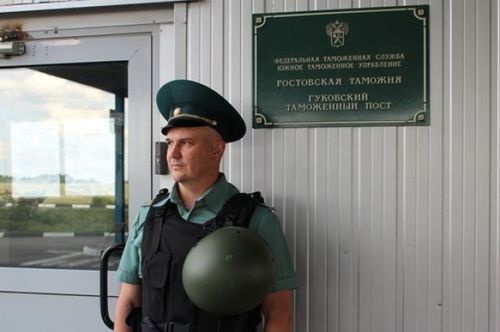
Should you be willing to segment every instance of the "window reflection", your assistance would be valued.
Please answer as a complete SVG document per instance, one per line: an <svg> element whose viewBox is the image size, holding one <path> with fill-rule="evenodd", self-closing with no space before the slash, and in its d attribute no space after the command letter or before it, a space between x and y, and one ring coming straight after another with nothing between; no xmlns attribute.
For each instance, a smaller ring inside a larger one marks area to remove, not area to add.
<svg viewBox="0 0 500 332"><path fill-rule="evenodd" d="M126 218L120 213L116 213L116 209L123 209L126 201L121 201L123 186L117 184L117 163L124 159L117 140L123 140L122 121L110 116L110 110L116 109L117 95L114 91L104 91L102 84L108 78L98 75L117 74L112 69L119 68L122 75L126 70L126 65L106 66L112 70L107 73L99 63L68 67L56 66L33 69L23 68L0 70L0 265L9 266L92 269L97 268L100 252L115 240L116 223L122 223ZM127 84L125 80L108 86L122 93ZM76 83L85 75L90 76L93 72L99 74L83 80L85 84Z"/></svg>

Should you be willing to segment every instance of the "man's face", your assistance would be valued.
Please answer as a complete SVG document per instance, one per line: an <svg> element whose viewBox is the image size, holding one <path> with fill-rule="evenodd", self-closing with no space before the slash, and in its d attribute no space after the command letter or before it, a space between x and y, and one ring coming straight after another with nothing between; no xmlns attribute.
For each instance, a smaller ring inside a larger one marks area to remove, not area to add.
<svg viewBox="0 0 500 332"><path fill-rule="evenodd" d="M211 128L206 126L200 127L184 127L170 128L166 136L166 140L168 147L166 158L169 167L170 173L175 181L181 183L196 183L219 173L219 166L224 150L225 144L215 131Z"/></svg>

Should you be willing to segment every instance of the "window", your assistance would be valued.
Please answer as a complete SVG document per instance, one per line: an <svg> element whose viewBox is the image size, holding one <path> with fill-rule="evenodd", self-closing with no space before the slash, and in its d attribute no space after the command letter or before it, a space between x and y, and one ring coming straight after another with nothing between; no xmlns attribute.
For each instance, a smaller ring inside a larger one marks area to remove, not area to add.
<svg viewBox="0 0 500 332"><path fill-rule="evenodd" d="M0 77L0 266L59 268L97 269L102 250L109 245L123 240L123 225L127 219L126 174L123 161L127 148L124 144L126 132L127 63L118 62L2 69Z"/></svg>

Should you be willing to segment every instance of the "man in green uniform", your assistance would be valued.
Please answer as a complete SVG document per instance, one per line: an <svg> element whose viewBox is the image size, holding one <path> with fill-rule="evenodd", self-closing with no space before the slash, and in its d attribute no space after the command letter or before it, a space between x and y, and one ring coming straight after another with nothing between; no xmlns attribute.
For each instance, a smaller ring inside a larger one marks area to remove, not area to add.
<svg viewBox="0 0 500 332"><path fill-rule="evenodd" d="M176 181L169 196L154 206L171 206L174 211L168 213L173 221L167 221L165 228L172 224L172 229L192 225L202 225L214 219L230 197L239 192L237 188L228 182L223 174L219 170L222 157L227 143L238 140L244 136L246 129L244 121L236 110L221 96L210 88L195 82L186 80L178 80L167 83L157 93L157 104L162 115L169 121L162 130L168 144L167 159L171 176ZM160 299L176 289L175 280L176 269L175 248L175 239L168 240L168 234L160 241L168 253L154 256L150 260L144 258L143 247L143 235L150 206L145 205L140 210L128 238L118 271L118 277L122 284L115 315L115 332L132 331L125 320L131 311L149 301L149 294L158 288L162 288ZM278 219L271 209L263 205L258 205L251 218L248 228L262 237L267 243L274 255L276 263L276 273L273 291L264 298L260 308L264 316L265 326L264 331L291 331L291 290L297 287L296 275L291 261L286 242ZM143 331L169 331L210 332L231 330L236 331L256 331L252 324L240 328L222 328L227 323L222 320L216 324L219 328L213 328L214 317L201 318L204 313L189 314L175 313L176 299L172 304L166 300L161 305L163 311L158 315L167 320L160 325L155 319L145 322L143 313ZM166 277L171 281L157 280L157 275L164 274L149 261L159 261L159 256L164 263L174 277ZM193 317L204 322L193 322Z"/></svg>

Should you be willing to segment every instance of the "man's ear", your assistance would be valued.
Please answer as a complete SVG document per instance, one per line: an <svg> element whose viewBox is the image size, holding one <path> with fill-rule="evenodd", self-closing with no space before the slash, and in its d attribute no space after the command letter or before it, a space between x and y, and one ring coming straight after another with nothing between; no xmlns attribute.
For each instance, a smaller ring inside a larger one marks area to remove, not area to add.
<svg viewBox="0 0 500 332"><path fill-rule="evenodd" d="M214 155L219 159L221 159L224 153L226 144L225 143L223 140L218 140L215 142L214 151Z"/></svg>

